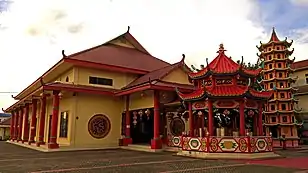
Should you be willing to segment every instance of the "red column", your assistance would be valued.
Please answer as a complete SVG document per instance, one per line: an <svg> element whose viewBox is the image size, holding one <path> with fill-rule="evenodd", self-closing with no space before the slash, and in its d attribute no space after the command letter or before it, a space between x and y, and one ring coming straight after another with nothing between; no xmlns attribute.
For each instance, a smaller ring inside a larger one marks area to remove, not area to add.
<svg viewBox="0 0 308 173"><path fill-rule="evenodd" d="M37 142L36 145L39 146L46 143L42 140L44 140L44 136L45 122L46 106L46 94L43 93L43 95L41 99L41 108L39 123L39 137Z"/></svg>
<svg viewBox="0 0 308 173"><path fill-rule="evenodd" d="M123 140L123 145L126 146L130 144L132 144L132 138L130 136L130 129L131 131L130 126L131 122L130 121L129 103L129 95L127 95L125 99L126 99L125 102L126 106L125 111L125 126L126 124L125 128L126 126L125 131L125 138Z"/></svg>
<svg viewBox="0 0 308 173"><path fill-rule="evenodd" d="M19 114L19 110L17 109L15 109L15 113L14 124L15 124L14 129L13 140L17 140L18 132L18 126Z"/></svg>
<svg viewBox="0 0 308 173"><path fill-rule="evenodd" d="M213 136L214 134L214 130L213 132L214 128L213 130L214 125L213 120L213 105L212 100L208 100L208 126L209 136Z"/></svg>
<svg viewBox="0 0 308 173"><path fill-rule="evenodd" d="M162 142L160 138L159 132L160 128L160 119L159 102L159 91L154 90L154 136L152 140L151 141L151 149L161 149L162 147Z"/></svg>
<svg viewBox="0 0 308 173"><path fill-rule="evenodd" d="M264 136L263 131L263 127L262 116L263 114L262 105L263 107L262 103L259 103L259 107L258 122L259 134L257 135L262 136Z"/></svg>
<svg viewBox="0 0 308 173"><path fill-rule="evenodd" d="M22 129L23 123L24 109L22 106L20 109L20 111L18 123L19 124L18 129L18 135L17 139L18 143L20 141L22 141Z"/></svg>
<svg viewBox="0 0 308 173"><path fill-rule="evenodd" d="M57 136L58 124L59 108L59 102L60 100L59 95L59 91L53 91L53 105L52 120L51 129L50 142L48 144L48 148L52 149L59 148L59 146L57 142Z"/></svg>
<svg viewBox="0 0 308 173"><path fill-rule="evenodd" d="M192 109L192 103L190 102L188 103L188 107L189 121L189 130L190 128L189 132L191 138L192 137L194 136L194 119Z"/></svg>
<svg viewBox="0 0 308 173"><path fill-rule="evenodd" d="M31 118L30 131L30 135L28 144L31 145L29 144L34 143L34 139L36 132L36 127L37 121L36 117L37 111L37 101L38 100L34 99L32 101L32 111Z"/></svg>
<svg viewBox="0 0 308 173"><path fill-rule="evenodd" d="M244 107L244 101L241 101L239 107L240 121L240 131L239 135L241 136L245 136L245 122Z"/></svg>
<svg viewBox="0 0 308 173"><path fill-rule="evenodd" d="M29 110L29 103L26 103L25 109L24 120L23 133L23 137L22 142L27 142L29 138L29 131L28 126Z"/></svg>
<svg viewBox="0 0 308 173"><path fill-rule="evenodd" d="M15 117L15 113L13 110L11 113L10 128L10 140L12 141L14 137L14 133L15 123L14 121Z"/></svg>

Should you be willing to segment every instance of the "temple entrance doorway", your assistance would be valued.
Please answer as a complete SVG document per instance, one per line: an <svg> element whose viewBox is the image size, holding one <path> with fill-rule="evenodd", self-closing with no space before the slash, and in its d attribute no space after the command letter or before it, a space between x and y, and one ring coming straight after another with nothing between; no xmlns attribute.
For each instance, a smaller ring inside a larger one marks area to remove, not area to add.
<svg viewBox="0 0 308 173"><path fill-rule="evenodd" d="M153 139L154 124L153 113L153 109L144 109L146 110L142 110L130 111L131 121L131 126L130 124L131 129L131 133L132 143L135 144L142 144L149 145L151 142L152 137Z"/></svg>

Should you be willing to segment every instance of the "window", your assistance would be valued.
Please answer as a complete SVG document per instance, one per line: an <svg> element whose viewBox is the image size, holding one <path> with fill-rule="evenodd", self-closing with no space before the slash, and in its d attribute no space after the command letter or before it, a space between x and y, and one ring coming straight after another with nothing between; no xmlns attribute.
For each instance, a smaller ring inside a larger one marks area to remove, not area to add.
<svg viewBox="0 0 308 173"><path fill-rule="evenodd" d="M279 53L277 56L277 59L281 59L281 55ZM278 50L279 50L279 49L278 48Z"/></svg>
<svg viewBox="0 0 308 173"><path fill-rule="evenodd" d="M269 79L273 78L273 74L269 74Z"/></svg>
<svg viewBox="0 0 308 173"><path fill-rule="evenodd" d="M281 104L281 108L282 110L286 110L286 104Z"/></svg>
<svg viewBox="0 0 308 173"><path fill-rule="evenodd" d="M270 83L270 89L274 88L273 87L273 83Z"/></svg>
<svg viewBox="0 0 308 173"><path fill-rule="evenodd" d="M278 63L278 68L282 68L282 64L280 63Z"/></svg>
<svg viewBox="0 0 308 173"><path fill-rule="evenodd" d="M284 88L284 85L281 81L279 84L280 88Z"/></svg>
<svg viewBox="0 0 308 173"><path fill-rule="evenodd" d="M65 82L69 82L69 77L67 76L65 80Z"/></svg>
<svg viewBox="0 0 308 173"><path fill-rule="evenodd" d="M308 74L305 74L306 82L307 85L308 83Z"/></svg>
<svg viewBox="0 0 308 173"><path fill-rule="evenodd" d="M283 116L282 120L283 122L287 122L288 120L287 121L287 116Z"/></svg>
<svg viewBox="0 0 308 173"><path fill-rule="evenodd" d="M275 110L275 105L271 105L271 111Z"/></svg>
<svg viewBox="0 0 308 173"><path fill-rule="evenodd" d="M275 48L278 50L280 50L280 47L278 46Z"/></svg>
<svg viewBox="0 0 308 173"><path fill-rule="evenodd" d="M271 117L271 122L275 123L276 121L276 117Z"/></svg>
<svg viewBox="0 0 308 173"><path fill-rule="evenodd" d="M281 76L283 76L281 72L279 74L278 72L278 77L281 78L283 77Z"/></svg>
<svg viewBox="0 0 308 173"><path fill-rule="evenodd" d="M293 106L294 105L290 104L290 109L293 110Z"/></svg>
<svg viewBox="0 0 308 173"><path fill-rule="evenodd" d="M272 64L269 64L269 69L272 69Z"/></svg>
<svg viewBox="0 0 308 173"><path fill-rule="evenodd" d="M268 48L268 51L271 51L271 48Z"/></svg>
<svg viewBox="0 0 308 173"><path fill-rule="evenodd" d="M68 130L68 113L67 111L65 112L61 112L60 121L60 132L59 137L67 138Z"/></svg>
<svg viewBox="0 0 308 173"><path fill-rule="evenodd" d="M113 80L111 79L103 78L95 77L91 77L90 75L89 79L89 83L92 84L103 85L112 86L113 84Z"/></svg>
<svg viewBox="0 0 308 173"><path fill-rule="evenodd" d="M285 98L285 94L284 93L280 93L280 98Z"/></svg>
<svg viewBox="0 0 308 173"><path fill-rule="evenodd" d="M292 123L296 122L295 121L295 119L293 115L292 117Z"/></svg>

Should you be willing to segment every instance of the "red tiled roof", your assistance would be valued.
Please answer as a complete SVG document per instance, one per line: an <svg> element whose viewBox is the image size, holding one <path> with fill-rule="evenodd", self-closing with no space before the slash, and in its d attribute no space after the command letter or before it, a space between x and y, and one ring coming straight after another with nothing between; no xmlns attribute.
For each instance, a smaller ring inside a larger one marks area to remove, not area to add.
<svg viewBox="0 0 308 173"><path fill-rule="evenodd" d="M191 93L182 93L179 91L177 91L178 95L184 100L199 99L205 96L224 97L231 97L242 96L249 93L251 96L259 98L265 98L267 99L271 97L272 96L272 92L264 91L260 92L253 89L249 89L249 87L247 86L239 86L227 85L223 85L225 86L220 86L200 88Z"/></svg>
<svg viewBox="0 0 308 173"><path fill-rule="evenodd" d="M196 88L192 85L184 84L175 83L160 81L157 82L152 85L163 87L169 87L182 89L193 90Z"/></svg>
<svg viewBox="0 0 308 173"><path fill-rule="evenodd" d="M111 41L119 38L123 37L137 49L120 46L109 44L109 41L103 44L83 51L68 56L65 58L74 60L85 61L95 63L115 66L133 69L140 70L151 71L171 65L164 61L150 55L134 37L128 32L123 34L111 40Z"/></svg>
<svg viewBox="0 0 308 173"><path fill-rule="evenodd" d="M247 91L248 87L246 86L240 86L227 85L223 86L217 86L209 88L209 90L206 89L206 91L209 95L216 96L238 96L243 94Z"/></svg>
<svg viewBox="0 0 308 173"><path fill-rule="evenodd" d="M183 61L180 61L180 62L164 67L150 72L144 75L139 78L138 78L123 88L124 89L139 85L146 83L150 81L159 80L161 79L170 73L174 70L178 68L183 67L185 65Z"/></svg>
<svg viewBox="0 0 308 173"><path fill-rule="evenodd" d="M280 41L277 35L274 27L273 26L272 33L270 39L269 43L270 42L279 42Z"/></svg>
<svg viewBox="0 0 308 173"><path fill-rule="evenodd" d="M303 69L307 69L308 67L308 59L305 60L299 61L298 61L291 64L291 68L295 70Z"/></svg>
<svg viewBox="0 0 308 173"><path fill-rule="evenodd" d="M192 72L187 74L192 78L195 78L200 77L204 75L208 72L210 71L215 73L218 74L234 73L242 69L243 72L249 75L255 76L259 74L261 71L261 69L254 70L250 70L246 69L239 64L235 62L230 58L226 56L224 52L225 52L223 45L221 44L218 52L216 53L220 53L218 55L208 66L197 72Z"/></svg>
<svg viewBox="0 0 308 173"><path fill-rule="evenodd" d="M1 122L0 121L0 125L10 125L11 123L11 117L10 117L5 120Z"/></svg>

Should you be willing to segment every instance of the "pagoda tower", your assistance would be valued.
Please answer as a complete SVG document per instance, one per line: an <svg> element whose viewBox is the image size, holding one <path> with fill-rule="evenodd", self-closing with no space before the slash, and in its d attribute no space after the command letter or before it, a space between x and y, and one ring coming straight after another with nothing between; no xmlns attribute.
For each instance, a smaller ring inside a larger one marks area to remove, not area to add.
<svg viewBox="0 0 308 173"><path fill-rule="evenodd" d="M295 82L297 78L292 78L291 75L293 71L291 68L291 64L294 62L295 58L291 59L289 57L293 54L294 48L290 50L293 40L290 42L287 41L287 37L282 41L278 38L274 27L269 41L265 43L260 42L261 45L257 47L260 52L258 60L263 69L261 72L261 81L259 82L263 87L264 90L271 91L274 93L272 97L265 105L263 110L264 112L263 123L264 121L265 134L266 136L271 135L273 138L273 143L274 147L282 147L285 143L285 147L298 147L298 142L299 140L297 130L297 125L296 117L298 113L294 105L297 104L298 100L295 100L293 96L297 89L293 88L291 84Z"/></svg>

